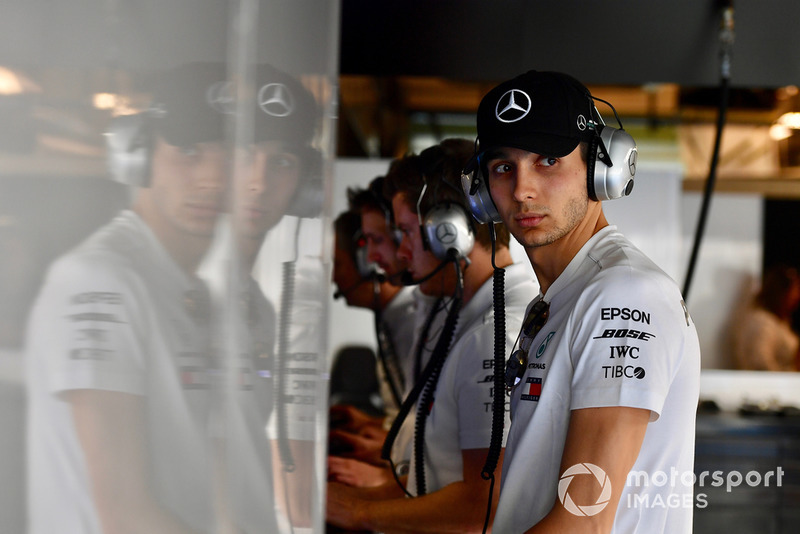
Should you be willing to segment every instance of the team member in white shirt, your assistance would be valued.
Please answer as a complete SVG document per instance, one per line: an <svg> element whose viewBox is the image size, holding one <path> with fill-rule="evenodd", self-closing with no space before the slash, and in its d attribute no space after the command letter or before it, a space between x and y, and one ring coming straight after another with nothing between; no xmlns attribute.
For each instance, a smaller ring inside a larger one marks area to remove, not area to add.
<svg viewBox="0 0 800 534"><path fill-rule="evenodd" d="M488 229L480 227L475 238L458 184L461 169L472 152L472 143L465 140L447 140L414 156L407 156L387 174L396 224L403 234L397 254L407 261L409 271L425 295L448 297L449 307L455 306L460 297L461 305L450 345L437 380L428 382L430 397L423 391L411 413L416 415L417 439L424 437L419 452L414 454L408 479L403 488L393 482L374 488L351 488L331 482L328 487L328 521L338 526L384 532L465 532L479 530L484 522L490 484L480 476L486 460L491 431L494 325L492 303L492 249ZM507 245L509 235L500 226L495 264L507 268L506 293L509 325L505 348L510 349L526 303L535 295L535 284L525 276L523 265L513 265ZM421 342L424 349L444 335L432 332ZM463 272L463 291L459 289L456 261ZM432 354L429 361L438 361L439 354ZM408 500L404 492L416 496Z"/></svg>
<svg viewBox="0 0 800 534"><path fill-rule="evenodd" d="M504 457L501 493L493 527L496 533L549 532L685 533L691 531L695 409L698 397L700 356L696 330L676 284L605 220L601 201L630 194L637 156L634 142L626 132L602 124L588 89L565 74L531 71L492 88L479 105L477 157L466 167L463 186L476 216L484 220L502 220L527 253L542 291L529 307L517 349L510 358L507 379L511 387L511 423Z"/></svg>
<svg viewBox="0 0 800 534"><path fill-rule="evenodd" d="M380 456L383 443L405 397L413 386L413 350L415 334L418 319L424 320L424 312L431 304L418 288L402 286L406 262L398 258L399 230L395 229L390 199L385 198L383 191L384 177L380 176L370 182L366 189L348 189L349 206L358 219L357 229L361 241L355 251L350 250L350 256L358 256L360 263L368 263L360 269L370 271L367 279L360 285L357 279L336 283L351 306L356 294L365 291L358 305L374 309L379 356L377 369L385 415L377 417L362 413L351 406L331 406L332 443L348 443L352 448L352 453L328 457L329 479L357 486L375 485L392 479L391 473ZM405 431L395 441L393 459L396 470L405 474L411 457L409 433ZM341 235L337 227L337 255L340 240L347 242L348 235ZM413 430L413 417L409 416L407 426ZM344 264L357 262L355 258ZM334 277L337 271L335 262Z"/></svg>
<svg viewBox="0 0 800 534"><path fill-rule="evenodd" d="M378 459L383 440L394 419L407 392L413 386L412 363L411 356L418 308L427 304L416 288L403 286L405 263L397 257L398 232L394 227L390 201L383 197L382 188L384 177L377 177L364 189L348 189L349 212L355 215L349 231L357 231L358 240L337 226L337 255L347 253L347 257L342 256L341 265L350 268L341 270L340 275L350 273L350 278L336 279L337 269L334 263L334 280L339 288L336 294L347 299L348 305L368 308L374 311L378 354L376 370L379 382L384 414L378 417L360 413L352 406L340 405L331 407L331 426L336 429L335 440L353 446L357 456L365 458L358 449L368 454L369 449L375 449ZM347 468L352 462L336 459L329 465L337 471ZM343 213L339 219L352 217ZM337 225L341 225L342 220L337 220Z"/></svg>
<svg viewBox="0 0 800 534"><path fill-rule="evenodd" d="M382 371L386 376L385 380L392 383L392 396L382 393L386 405L389 425L397 413L405 392L413 382L411 358L414 324L413 319L417 305L414 287L404 287L402 278L405 271L405 262L397 256L397 247L399 243L399 232L394 225L394 217L389 200L384 197L383 191L384 177L377 177L363 190L350 190L348 195L351 207L359 213L361 218L361 230L366 243L366 259L379 267L385 280L395 288L388 303L381 309L376 317L379 337L379 350L384 352L381 359L386 361L387 370Z"/></svg>

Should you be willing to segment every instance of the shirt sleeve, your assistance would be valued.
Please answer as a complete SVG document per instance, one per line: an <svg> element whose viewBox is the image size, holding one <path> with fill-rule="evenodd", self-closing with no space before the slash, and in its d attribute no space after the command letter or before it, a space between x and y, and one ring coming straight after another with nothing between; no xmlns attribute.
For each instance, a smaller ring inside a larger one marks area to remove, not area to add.
<svg viewBox="0 0 800 534"><path fill-rule="evenodd" d="M136 302L137 290L121 271L96 262L73 258L65 258L57 262L49 273L31 316L29 326L30 356L42 362L38 369L44 376L35 378L44 380L50 392L57 393L78 389L96 389L144 395L145 341L142 325L144 319L139 312L141 305Z"/></svg>
<svg viewBox="0 0 800 534"><path fill-rule="evenodd" d="M571 409L621 406L651 410L651 421L658 419L682 356L682 347L690 319L676 286L662 274L636 271L626 266L619 266L596 278L585 290L570 320L573 324L570 355L574 368Z"/></svg>

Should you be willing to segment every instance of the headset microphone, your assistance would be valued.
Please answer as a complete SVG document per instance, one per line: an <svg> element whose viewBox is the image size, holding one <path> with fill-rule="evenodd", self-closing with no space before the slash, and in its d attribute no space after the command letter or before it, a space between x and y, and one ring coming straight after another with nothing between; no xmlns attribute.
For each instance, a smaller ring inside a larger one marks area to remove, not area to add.
<svg viewBox="0 0 800 534"><path fill-rule="evenodd" d="M361 286L361 285L369 283L376 283L381 284L387 281L387 277L384 271L376 266L375 265L375 270L371 271L367 276L362 278L357 282L344 289L338 289L334 292L333 297L335 299L339 299L347 296Z"/></svg>
<svg viewBox="0 0 800 534"><path fill-rule="evenodd" d="M410 275L407 270L404 270L391 275L384 274L385 272L381 275L380 282L388 282L393 285L408 285L403 282L407 280Z"/></svg>
<svg viewBox="0 0 800 534"><path fill-rule="evenodd" d="M370 280L363 279L358 282L344 289L338 289L334 292L333 297L336 300L346 297L358 288L363 284L370 282Z"/></svg>
<svg viewBox="0 0 800 534"><path fill-rule="evenodd" d="M338 290L338 289L334 292L333 297L336 301L337 300L344 297L347 292L347 291Z"/></svg>
<svg viewBox="0 0 800 534"><path fill-rule="evenodd" d="M420 279L414 279L412 274L406 270L401 273L401 283L405 286L411 286L420 284L432 278L437 274L445 267L452 262L457 261L459 254L456 249L450 249L447 254L447 258L441 261L439 265L432 271Z"/></svg>

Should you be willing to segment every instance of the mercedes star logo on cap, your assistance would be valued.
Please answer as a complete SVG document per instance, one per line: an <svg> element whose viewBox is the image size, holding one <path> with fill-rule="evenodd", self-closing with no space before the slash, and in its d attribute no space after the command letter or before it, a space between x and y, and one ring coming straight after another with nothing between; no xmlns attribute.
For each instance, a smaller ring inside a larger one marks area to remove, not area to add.
<svg viewBox="0 0 800 534"><path fill-rule="evenodd" d="M577 126L580 131L585 131L587 127L587 120L585 116L581 114L577 116Z"/></svg>
<svg viewBox="0 0 800 534"><path fill-rule="evenodd" d="M454 242L456 238L457 231L453 224L448 222L440 223L436 228L436 235L439 241L444 244L449 244Z"/></svg>
<svg viewBox="0 0 800 534"><path fill-rule="evenodd" d="M231 114L235 113L235 107L233 82L229 81L219 81L210 86L206 93L207 102L212 108L219 112L227 114Z"/></svg>
<svg viewBox="0 0 800 534"><path fill-rule="evenodd" d="M498 120L505 123L510 123L518 121L527 116L531 109L531 99L524 91L517 89L511 89L503 94L498 101L495 112Z"/></svg>
<svg viewBox="0 0 800 534"><path fill-rule="evenodd" d="M263 86L260 90L258 96L258 103L260 108L269 115L277 117L284 117L289 115L293 112L295 104L292 94L288 87L280 83L272 83Z"/></svg>

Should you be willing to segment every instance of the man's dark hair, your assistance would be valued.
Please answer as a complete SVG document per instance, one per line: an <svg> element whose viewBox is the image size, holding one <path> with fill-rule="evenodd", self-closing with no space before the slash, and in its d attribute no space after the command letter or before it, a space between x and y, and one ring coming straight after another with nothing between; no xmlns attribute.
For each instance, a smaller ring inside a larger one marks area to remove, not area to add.
<svg viewBox="0 0 800 534"><path fill-rule="evenodd" d="M391 204L391 198L387 199L384 195L384 187L385 177L379 176L371 181L366 189L358 188L348 188L347 192L349 209L361 213L366 210L376 211L382 213L390 224L394 219Z"/></svg>
<svg viewBox="0 0 800 534"><path fill-rule="evenodd" d="M400 193L404 195L406 204L412 212L417 213L417 204L425 184L428 186L419 206L423 215L436 205L447 203L455 204L464 209L475 232L476 241L487 249L491 247L491 238L487 225L476 224L468 208L460 183L461 172L468 161L474 154L474 142L464 139L450 138L426 149L417 155L412 154L396 160L391 165L384 181L384 198L391 198ZM496 241L499 246L508 247L509 241L509 233L503 224L495 224Z"/></svg>
<svg viewBox="0 0 800 534"><path fill-rule="evenodd" d="M360 215L357 211L347 210L338 215L334 222L334 229L336 240L336 247L341 249L348 253L349 257L356 261L356 251L358 247L358 239L361 229L361 219Z"/></svg>

